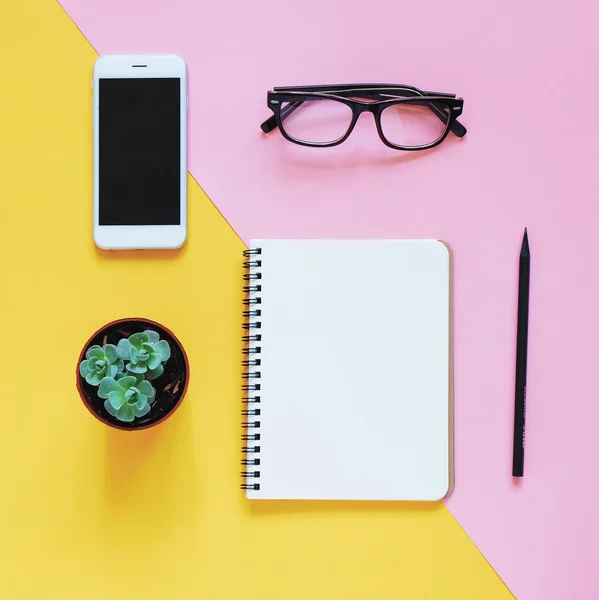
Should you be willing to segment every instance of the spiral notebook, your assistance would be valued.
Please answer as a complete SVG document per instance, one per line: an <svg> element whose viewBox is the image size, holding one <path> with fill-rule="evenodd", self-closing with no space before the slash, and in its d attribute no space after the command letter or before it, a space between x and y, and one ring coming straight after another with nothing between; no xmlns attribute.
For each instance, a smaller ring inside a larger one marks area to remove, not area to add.
<svg viewBox="0 0 599 600"><path fill-rule="evenodd" d="M452 338L451 307L452 259L448 245L436 240L270 240L253 240L245 252L244 349L243 487L249 499L394 500L436 501L448 495L453 483L452 420Z"/></svg>

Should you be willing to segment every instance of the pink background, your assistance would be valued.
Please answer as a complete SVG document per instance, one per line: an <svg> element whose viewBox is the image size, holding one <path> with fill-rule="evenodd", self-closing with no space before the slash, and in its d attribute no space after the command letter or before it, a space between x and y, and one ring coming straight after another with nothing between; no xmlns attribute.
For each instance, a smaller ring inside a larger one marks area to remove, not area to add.
<svg viewBox="0 0 599 600"><path fill-rule="evenodd" d="M599 489L599 252L596 241L599 224L599 114L595 95L599 90L599 38L595 29L599 11L590 0L527 2L513 0L404 2L393 0L365 3L330 0L219 2L200 0L62 0L62 4L99 53L177 52L188 60L190 77L190 170L243 240L253 237L435 237L449 241L455 252L456 407L456 487L448 507L519 600L590 599L599 594L597 493ZM277 132L264 137L258 125L271 114L264 103L269 86L340 82L404 83L464 96L463 122L470 131L462 142L452 136L436 151L410 154L391 151L380 143L370 115L363 116L349 141L336 149L304 149L285 142ZM532 278L525 478L515 483L511 477L517 262L524 225L529 227L532 256Z"/></svg>

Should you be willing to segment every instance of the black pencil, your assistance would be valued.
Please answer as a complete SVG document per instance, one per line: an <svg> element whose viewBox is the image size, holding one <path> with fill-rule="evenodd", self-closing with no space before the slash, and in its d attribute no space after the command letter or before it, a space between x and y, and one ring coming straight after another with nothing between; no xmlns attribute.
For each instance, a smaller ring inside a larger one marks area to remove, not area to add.
<svg viewBox="0 0 599 600"><path fill-rule="evenodd" d="M519 262L519 278L518 301L516 362L515 395L513 458L512 476L517 477L523 477L524 467L525 425L526 408L528 326L529 314L530 252L527 231L525 227Z"/></svg>

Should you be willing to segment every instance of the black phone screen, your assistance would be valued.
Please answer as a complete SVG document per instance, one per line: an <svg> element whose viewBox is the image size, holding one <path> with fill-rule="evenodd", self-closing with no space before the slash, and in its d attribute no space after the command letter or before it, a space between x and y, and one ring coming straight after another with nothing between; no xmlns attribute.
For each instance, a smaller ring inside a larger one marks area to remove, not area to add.
<svg viewBox="0 0 599 600"><path fill-rule="evenodd" d="M98 122L99 160L99 224L107 226L177 225L181 224L181 80L177 78L103 78L98 80L99 108Z"/></svg>

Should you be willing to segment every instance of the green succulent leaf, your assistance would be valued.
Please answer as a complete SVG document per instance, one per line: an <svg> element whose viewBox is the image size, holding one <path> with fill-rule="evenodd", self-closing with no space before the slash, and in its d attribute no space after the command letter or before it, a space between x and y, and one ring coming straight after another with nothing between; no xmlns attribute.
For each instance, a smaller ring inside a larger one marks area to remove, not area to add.
<svg viewBox="0 0 599 600"><path fill-rule="evenodd" d="M104 352L103 352L101 347L97 345L94 345L89 348L86 353L86 358L90 359L92 357L100 359L104 357Z"/></svg>
<svg viewBox="0 0 599 600"><path fill-rule="evenodd" d="M123 403L119 409L117 409L116 416L118 419L124 422L132 422L135 417L134 411L132 406L127 403Z"/></svg>
<svg viewBox="0 0 599 600"><path fill-rule="evenodd" d="M91 372L95 371L96 370L96 366L95 366L98 361L99 360L95 357L91 357L87 362L88 371Z"/></svg>
<svg viewBox="0 0 599 600"><path fill-rule="evenodd" d="M121 390L117 391L111 391L108 396L108 399L111 405L117 410L124 404L126 403L125 393Z"/></svg>
<svg viewBox="0 0 599 600"><path fill-rule="evenodd" d="M112 364L116 362L118 358L118 352L116 347L112 344L106 344L103 348L104 355L108 362Z"/></svg>
<svg viewBox="0 0 599 600"><path fill-rule="evenodd" d="M135 376L129 375L120 379L119 379L118 383L120 387L123 392L128 390L128 389L136 384L137 380Z"/></svg>
<svg viewBox="0 0 599 600"><path fill-rule="evenodd" d="M164 364L171 356L171 352L170 347L167 341L162 340L155 344L154 351L161 355L161 360Z"/></svg>
<svg viewBox="0 0 599 600"><path fill-rule="evenodd" d="M142 348L142 344L149 341L149 335L145 333L136 333L129 337L129 341L132 346L139 350Z"/></svg>
<svg viewBox="0 0 599 600"><path fill-rule="evenodd" d="M84 361L80 363L79 372L82 377L86 377L89 373L90 372L87 364L88 362L89 361L85 360Z"/></svg>
<svg viewBox="0 0 599 600"><path fill-rule="evenodd" d="M161 355L157 353L152 353L154 354L151 354L147 363L148 368L152 370L152 369L156 369L161 363Z"/></svg>
<svg viewBox="0 0 599 600"><path fill-rule="evenodd" d="M149 381L144 380L140 382L136 386L141 394L145 395L149 400L154 398L156 392L152 385Z"/></svg>
<svg viewBox="0 0 599 600"><path fill-rule="evenodd" d="M115 379L108 377L101 380L98 392L98 396L103 399L108 399L110 392L122 392L122 389L119 384Z"/></svg>
<svg viewBox="0 0 599 600"><path fill-rule="evenodd" d="M132 401L133 403L136 401L135 398L136 395L138 390L135 386L131 386L125 393L125 400L128 401Z"/></svg>
<svg viewBox="0 0 599 600"><path fill-rule="evenodd" d="M95 365L94 366L94 371L95 371L101 375L104 376L105 372L106 374L107 366L106 361L102 360L97 360Z"/></svg>
<svg viewBox="0 0 599 600"><path fill-rule="evenodd" d="M119 358L124 360L128 360L130 356L131 345L128 339L124 338L119 341L117 347L117 351Z"/></svg>
<svg viewBox="0 0 599 600"><path fill-rule="evenodd" d="M155 379L159 377L163 374L164 370L164 369L161 363L156 369L152 369L148 370L146 374L146 378L147 380L151 380Z"/></svg>
<svg viewBox="0 0 599 600"><path fill-rule="evenodd" d="M143 349L139 351L137 355L137 363L142 362L146 363L149 360L150 354L145 348L141 348Z"/></svg>
<svg viewBox="0 0 599 600"><path fill-rule="evenodd" d="M159 341L160 337L158 333L152 330L145 330L144 333L148 335L150 344L154 344Z"/></svg>
<svg viewBox="0 0 599 600"><path fill-rule="evenodd" d="M146 373L147 369L147 368L146 364L140 364L130 363L126 365L126 370L131 372L132 373L139 374Z"/></svg>
<svg viewBox="0 0 599 600"><path fill-rule="evenodd" d="M137 399L135 406L140 410L146 405L148 404L147 398L144 394L138 393L136 397Z"/></svg>
<svg viewBox="0 0 599 600"><path fill-rule="evenodd" d="M121 358L117 358L117 361L114 363L117 368L117 371L118 373L122 373L124 369L124 362Z"/></svg>
<svg viewBox="0 0 599 600"><path fill-rule="evenodd" d="M132 346L131 345L128 359L134 364L137 364L138 360L139 351L136 347Z"/></svg>
<svg viewBox="0 0 599 600"><path fill-rule="evenodd" d="M98 386L101 382L103 378L102 375L96 372L90 372L85 378L88 384L96 386Z"/></svg>
<svg viewBox="0 0 599 600"><path fill-rule="evenodd" d="M139 382L144 380L144 374L140 374L132 373L128 371L123 372L125 373L117 373L117 375L115 378L118 382L122 379L127 377L131 377L135 378L135 382L133 385L137 386Z"/></svg>
<svg viewBox="0 0 599 600"><path fill-rule="evenodd" d="M110 400L105 400L104 405L104 406L108 413L112 415L114 417L116 417L116 411L112 406L109 401Z"/></svg>
<svg viewBox="0 0 599 600"><path fill-rule="evenodd" d="M143 407L140 409L136 406L138 405L133 405L133 409L135 417L140 417L145 416L149 412L151 408L150 404L146 403L145 403Z"/></svg>
<svg viewBox="0 0 599 600"><path fill-rule="evenodd" d="M117 373L118 373L118 369L116 365L108 365L106 376L113 378L116 377Z"/></svg>

